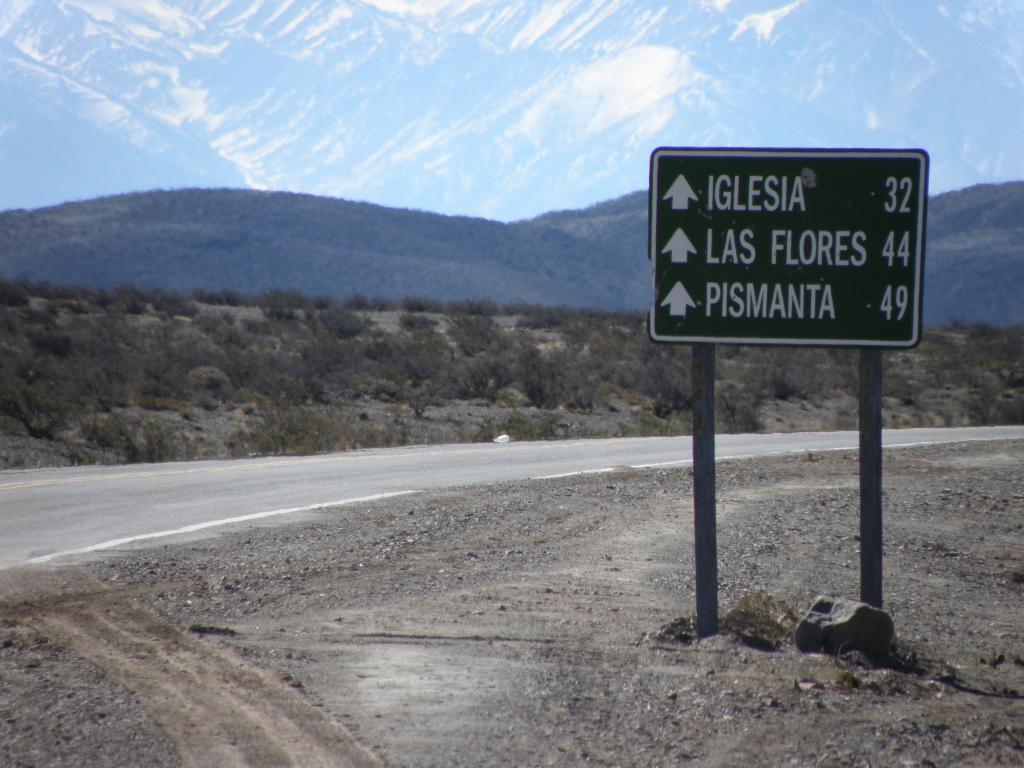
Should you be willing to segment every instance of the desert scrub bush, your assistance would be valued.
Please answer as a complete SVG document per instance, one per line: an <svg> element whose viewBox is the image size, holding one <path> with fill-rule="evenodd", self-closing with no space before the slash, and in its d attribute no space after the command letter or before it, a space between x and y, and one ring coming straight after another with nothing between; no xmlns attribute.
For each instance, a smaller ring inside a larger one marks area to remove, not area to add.
<svg viewBox="0 0 1024 768"><path fill-rule="evenodd" d="M193 299L181 294L157 290L148 292L148 301L155 311L163 314L168 318L177 316L184 317L195 317L199 312Z"/></svg>
<svg viewBox="0 0 1024 768"><path fill-rule="evenodd" d="M179 460L188 460L192 458L191 441L187 439L180 427L164 419L156 417L142 418L141 424L140 453L142 462L159 462Z"/></svg>
<svg viewBox="0 0 1024 768"><path fill-rule="evenodd" d="M335 338L343 340L355 338L361 335L368 328L368 322L354 311L333 303L332 305L320 311L315 317L327 332Z"/></svg>
<svg viewBox="0 0 1024 768"><path fill-rule="evenodd" d="M601 380L584 366L579 364L580 356L569 353L553 354L555 365L563 371L561 384L563 403L568 409L585 413L591 413L600 401Z"/></svg>
<svg viewBox="0 0 1024 768"><path fill-rule="evenodd" d="M93 415L82 420L81 431L84 439L98 448L111 451L117 455L121 460L130 461L137 461L139 453L134 430L128 420L120 414L107 413Z"/></svg>
<svg viewBox="0 0 1024 768"><path fill-rule="evenodd" d="M18 313L10 309L6 309L0 312L0 341L9 342L4 346L9 349L12 344L17 344L23 336L22 320Z"/></svg>
<svg viewBox="0 0 1024 768"><path fill-rule="evenodd" d="M9 372L0 374L0 412L20 425L30 437L42 439L56 439L58 432L65 428L81 409L70 383L63 379L54 378L38 371L23 371L20 376Z"/></svg>
<svg viewBox="0 0 1024 768"><path fill-rule="evenodd" d="M362 344L340 341L331 336L319 335L302 348L301 357L303 366L302 377L305 388L316 396L330 390L345 390L354 387L363 366Z"/></svg>
<svg viewBox="0 0 1024 768"><path fill-rule="evenodd" d="M516 371L514 361L504 354L484 354L465 361L461 361L457 368L453 371L451 380L440 391L460 399L483 399L494 401L502 390L515 381Z"/></svg>
<svg viewBox="0 0 1024 768"><path fill-rule="evenodd" d="M431 312L440 313L445 311L444 303L436 300L423 297L414 296L404 297L401 303L401 307L405 313L420 313Z"/></svg>
<svg viewBox="0 0 1024 768"><path fill-rule="evenodd" d="M342 306L347 309L359 311L385 311L394 308L394 303L386 299L378 298L371 298L361 294L355 294L342 302Z"/></svg>
<svg viewBox="0 0 1024 768"><path fill-rule="evenodd" d="M641 370L637 389L652 401L652 413L659 418L666 418L677 412L689 410L692 404L692 380L689 356L675 349L650 345L641 355Z"/></svg>
<svg viewBox="0 0 1024 768"><path fill-rule="evenodd" d="M521 411L513 411L505 420L497 425L497 430L491 439L498 434L508 434L515 440L547 440L556 439L563 436L561 426L558 418L555 414L547 413L526 414Z"/></svg>
<svg viewBox="0 0 1024 768"><path fill-rule="evenodd" d="M224 346L233 343L237 345L242 343L242 338L237 329L235 316L229 311L223 310L221 311L208 311L201 313L196 321L196 327L203 333L223 347ZM231 334L235 334L235 340L231 339Z"/></svg>
<svg viewBox="0 0 1024 768"><path fill-rule="evenodd" d="M643 369L645 354L654 347L646 338L638 335L634 329L627 329L620 326L611 326L607 333L592 334L587 341L588 356L580 361L595 375L604 381L625 389L634 389L638 386L640 373ZM685 356L684 350L676 350L676 354Z"/></svg>
<svg viewBox="0 0 1024 768"><path fill-rule="evenodd" d="M498 313L498 306L489 300L474 300L470 299L453 303L449 307L449 311L453 313L460 313L470 315L492 317Z"/></svg>
<svg viewBox="0 0 1024 768"><path fill-rule="evenodd" d="M891 370L883 378L883 394L897 399L905 405L912 406L915 402L916 397L924 388L922 384L904 371L898 370Z"/></svg>
<svg viewBox="0 0 1024 768"><path fill-rule="evenodd" d="M557 328L567 321L573 314L573 310L563 306L557 307L531 306L517 306L509 309L522 316L518 323L519 327L526 329L548 330Z"/></svg>
<svg viewBox="0 0 1024 768"><path fill-rule="evenodd" d="M92 305L85 301L69 299L62 302L61 305L61 309L72 315L85 315L90 314L93 310Z"/></svg>
<svg viewBox="0 0 1024 768"><path fill-rule="evenodd" d="M1024 396L1014 393L1006 392L997 401L994 411L994 423L1009 425L1011 424L1016 425L1024 424Z"/></svg>
<svg viewBox="0 0 1024 768"><path fill-rule="evenodd" d="M996 374L982 371L971 376L970 387L965 404L968 416L972 424L988 425L999 423L998 414L999 396L1003 388Z"/></svg>
<svg viewBox="0 0 1024 768"><path fill-rule="evenodd" d="M942 387L956 385L960 376L963 352L962 347L964 339L963 335L946 332L939 334L926 334L922 343L922 348L927 351L924 367L934 386Z"/></svg>
<svg viewBox="0 0 1024 768"><path fill-rule="evenodd" d="M450 349L443 336L433 330L420 330L404 336L379 336L365 348L365 356L377 364L376 375L390 380L401 387L410 384L416 386L441 379L450 371L451 356Z"/></svg>
<svg viewBox="0 0 1024 768"><path fill-rule="evenodd" d="M331 451L345 446L345 434L340 420L333 417L329 411L317 408L304 408L284 402L269 403L261 409L259 424L250 430L247 441L256 452L264 454L310 454Z"/></svg>
<svg viewBox="0 0 1024 768"><path fill-rule="evenodd" d="M499 419L487 417L476 428L463 431L462 438L471 442L492 442L498 435L507 434L515 441L556 439L560 435L559 422L554 414L544 412L528 414L514 409L511 414Z"/></svg>
<svg viewBox="0 0 1024 768"><path fill-rule="evenodd" d="M68 333L48 330L30 332L29 341L37 352L60 358L67 358L72 354L74 347L74 341Z"/></svg>
<svg viewBox="0 0 1024 768"><path fill-rule="evenodd" d="M84 438L98 448L113 452L124 463L158 462L191 459L191 443L184 435L181 427L167 420L156 417L133 418L120 413L94 415L82 421L81 430Z"/></svg>
<svg viewBox="0 0 1024 768"><path fill-rule="evenodd" d="M258 302L256 298L230 289L214 290L196 290L193 294L195 301L206 304L213 305L239 307L238 306L254 305Z"/></svg>
<svg viewBox="0 0 1024 768"><path fill-rule="evenodd" d="M518 354L516 379L522 391L531 405L542 409L558 407L562 394L562 373L556 361L544 355L534 347L525 347Z"/></svg>
<svg viewBox="0 0 1024 768"><path fill-rule="evenodd" d="M448 330L448 336L467 357L473 357L496 345L501 335L501 331L496 327L489 316L466 314L453 314L449 316L451 324Z"/></svg>
<svg viewBox="0 0 1024 768"><path fill-rule="evenodd" d="M788 356L781 357L776 354L764 355L753 364L758 367L753 373L760 380L757 395L765 398L786 401L795 398L806 398L808 391L805 369L801 361Z"/></svg>
<svg viewBox="0 0 1024 768"><path fill-rule="evenodd" d="M205 394L223 401L230 399L232 389L230 379L226 373L218 367L210 365L203 365L190 369L186 375L186 381L188 389L192 394Z"/></svg>
<svg viewBox="0 0 1024 768"><path fill-rule="evenodd" d="M763 593L742 596L734 607L726 613L722 620L722 630L737 637L743 643L751 647L767 651L777 650L789 643L800 617L787 603L775 599Z"/></svg>
<svg viewBox="0 0 1024 768"><path fill-rule="evenodd" d="M73 382L74 396L81 405L81 411L109 410L114 407L126 404L130 393L127 380L116 370L112 370L107 362L84 356L75 356L63 363L63 374L69 382Z"/></svg>
<svg viewBox="0 0 1024 768"><path fill-rule="evenodd" d="M302 311L313 307L310 301L304 294L290 290L272 290L264 294L258 302L267 318L275 320L291 320L297 318Z"/></svg>
<svg viewBox="0 0 1024 768"><path fill-rule="evenodd" d="M253 336L264 337L268 337L272 334L273 330L271 323L266 319L245 318L242 323L243 330L247 333Z"/></svg>
<svg viewBox="0 0 1024 768"><path fill-rule="evenodd" d="M437 393L437 383L431 382L425 385L407 387L399 393L399 399L407 405L418 418L423 417L428 407L439 405L443 402Z"/></svg>
<svg viewBox="0 0 1024 768"><path fill-rule="evenodd" d="M418 313L404 312L399 317L399 326L403 331L410 332L419 330L434 329L438 325L438 321L428 315Z"/></svg>
<svg viewBox="0 0 1024 768"><path fill-rule="evenodd" d="M23 283L14 283L0 278L0 306L11 307L16 307L27 306L30 301L30 293L28 287Z"/></svg>
<svg viewBox="0 0 1024 768"><path fill-rule="evenodd" d="M28 324L39 327L52 327L59 319L60 310L55 302L48 301L41 303L31 303L26 307L22 309L22 316Z"/></svg>
<svg viewBox="0 0 1024 768"><path fill-rule="evenodd" d="M451 377L453 368L450 350L443 337L434 331L419 331L412 335L406 345L405 355L399 370L399 377L404 377L404 381L397 379L400 386L400 399L412 407L417 416L421 416L427 406L438 403L437 392L444 382Z"/></svg>
<svg viewBox="0 0 1024 768"><path fill-rule="evenodd" d="M182 414L186 414L192 411L192 405L184 401L172 398L166 398L146 396L141 396L133 403L140 408L151 411L167 411Z"/></svg>
<svg viewBox="0 0 1024 768"><path fill-rule="evenodd" d="M380 421L376 421L361 417L356 419L346 419L343 426L344 432L344 443L341 447L348 449L377 448L398 446L408 444L411 434L407 424L400 419L394 417Z"/></svg>
<svg viewBox="0 0 1024 768"><path fill-rule="evenodd" d="M593 318L585 316L570 317L559 326L558 330L565 342L567 347L578 352L586 348L593 337L604 335L595 329L597 324Z"/></svg>
<svg viewBox="0 0 1024 768"><path fill-rule="evenodd" d="M758 401L753 395L734 383L727 382L717 388L715 400L716 412L716 429L724 433L740 433L757 432L763 428L763 424L758 413Z"/></svg>
<svg viewBox="0 0 1024 768"><path fill-rule="evenodd" d="M97 295L96 304L112 314L120 314L141 315L145 313L149 307L148 299L143 292L131 285L122 285L109 292L102 291Z"/></svg>

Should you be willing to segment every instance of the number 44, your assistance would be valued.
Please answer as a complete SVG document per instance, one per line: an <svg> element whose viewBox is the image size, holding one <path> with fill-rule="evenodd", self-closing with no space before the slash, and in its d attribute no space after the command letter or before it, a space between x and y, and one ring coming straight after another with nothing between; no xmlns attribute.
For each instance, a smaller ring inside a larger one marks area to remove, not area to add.
<svg viewBox="0 0 1024 768"><path fill-rule="evenodd" d="M899 260L904 267L909 266L910 254L910 232L903 232L898 245L896 243L896 232L890 231L885 242L882 252L883 257L886 261L888 267L893 267L895 260Z"/></svg>

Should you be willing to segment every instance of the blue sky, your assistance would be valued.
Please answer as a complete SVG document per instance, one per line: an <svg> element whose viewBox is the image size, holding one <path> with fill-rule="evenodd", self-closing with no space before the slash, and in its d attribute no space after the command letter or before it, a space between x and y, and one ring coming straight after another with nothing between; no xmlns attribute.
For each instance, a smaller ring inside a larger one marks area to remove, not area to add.
<svg viewBox="0 0 1024 768"><path fill-rule="evenodd" d="M94 195L188 185L280 189L508 220L597 202L646 187L648 156L656 146L924 147L932 154L932 190L1024 178L1024 3L1019 0L791 0L692 0L670 3L647 0L339 0L4 0L0 13L0 208L33 207Z"/></svg>

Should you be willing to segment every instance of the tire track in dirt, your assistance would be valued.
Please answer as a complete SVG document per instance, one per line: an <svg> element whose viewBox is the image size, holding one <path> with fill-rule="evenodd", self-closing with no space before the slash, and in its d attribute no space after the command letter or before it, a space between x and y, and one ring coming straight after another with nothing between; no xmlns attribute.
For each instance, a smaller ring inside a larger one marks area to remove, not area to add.
<svg viewBox="0 0 1024 768"><path fill-rule="evenodd" d="M383 764L375 755L362 747L342 725L309 704L287 681L274 672L254 668L236 654L176 629L125 595L100 584L97 580L78 570L44 571L7 571L0 574L0 611L6 623L24 624L97 666L106 676L133 694L174 746L183 766L262 767L281 766L341 766L355 768L377 768Z"/></svg>

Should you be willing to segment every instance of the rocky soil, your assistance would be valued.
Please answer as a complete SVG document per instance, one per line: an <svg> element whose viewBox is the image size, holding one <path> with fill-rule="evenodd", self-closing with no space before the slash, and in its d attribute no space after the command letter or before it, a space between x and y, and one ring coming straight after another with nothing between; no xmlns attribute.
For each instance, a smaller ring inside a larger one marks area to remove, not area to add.
<svg viewBox="0 0 1024 768"><path fill-rule="evenodd" d="M328 511L301 523L262 526L208 540L127 551L60 569L0 572L0 765L70 765L717 766L986 766L1024 763L1024 441L902 448L885 454L885 606L896 622L897 654L881 667L855 655L842 658L799 654L790 643L764 650L790 612L807 610L817 594L858 596L857 453L808 454L719 463L718 472L719 566L724 632L696 642L684 635L693 600L692 475L684 469L633 471L433 492Z"/></svg>

